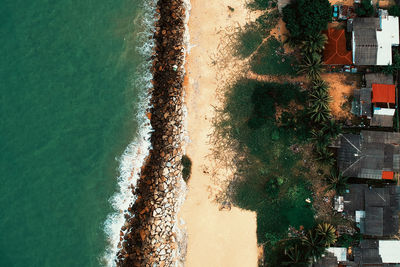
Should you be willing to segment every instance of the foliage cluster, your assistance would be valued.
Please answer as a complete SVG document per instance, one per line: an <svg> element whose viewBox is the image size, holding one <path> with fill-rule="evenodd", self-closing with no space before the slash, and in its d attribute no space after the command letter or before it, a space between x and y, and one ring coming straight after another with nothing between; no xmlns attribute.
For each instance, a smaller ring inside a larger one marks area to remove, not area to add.
<svg viewBox="0 0 400 267"><path fill-rule="evenodd" d="M237 179L230 184L231 197L235 204L242 208L253 210L257 212L257 231L258 241L270 247L287 235L288 226L312 228L314 224L314 211L311 204L304 200L308 199L312 200L311 185L305 178L306 170L301 170L302 155L291 150L291 146L304 142L309 139L309 130L305 122L306 112L289 110L283 111L280 117L276 115L277 110L287 109L290 103L294 103L298 106L303 106L307 100L306 92L302 92L298 86L291 84L263 83L247 80L239 80L227 94L224 108L221 112L216 127L220 136L226 139L233 140L237 146L236 150L244 155L235 165L237 169ZM303 121L297 124L296 121Z"/></svg>
<svg viewBox="0 0 400 267"><path fill-rule="evenodd" d="M181 161L183 167L182 172L183 179L184 179L186 183L189 180L191 173L192 162L190 158L186 155L183 155Z"/></svg>
<svg viewBox="0 0 400 267"><path fill-rule="evenodd" d="M328 182L328 186L327 190L333 190L335 191L337 195L341 195L346 192L345 191L347 188L347 182L349 178L350 177L344 176L343 175L343 174L335 170L332 170L330 175L327 178Z"/></svg>
<svg viewBox="0 0 400 267"><path fill-rule="evenodd" d="M253 58L251 62L251 70L258 74L283 75L297 76L296 63L296 59L294 56L286 54L285 53L282 43L277 40L274 36L272 36L259 47Z"/></svg>
<svg viewBox="0 0 400 267"><path fill-rule="evenodd" d="M273 248L273 252L269 262L269 266L302 266L306 267L315 262L322 256L326 248L334 244L337 240L335 227L327 223L320 223L304 233L298 233L298 236L297 236L281 241Z"/></svg>
<svg viewBox="0 0 400 267"><path fill-rule="evenodd" d="M394 16L395 16L399 17L400 15L400 7L397 5L392 5L388 10L389 15Z"/></svg>
<svg viewBox="0 0 400 267"><path fill-rule="evenodd" d="M331 20L332 16L332 12L331 5L329 0L298 0L292 2L283 8L283 19L286 24L286 26L290 33L291 38L298 40L303 40L309 36L316 34L318 34L323 30L327 29L327 25Z"/></svg>
<svg viewBox="0 0 400 267"><path fill-rule="evenodd" d="M386 74L396 74L399 70L400 72L400 55L397 49L397 47L393 52L393 59L392 64L384 67L380 67L382 68L382 72Z"/></svg>
<svg viewBox="0 0 400 267"><path fill-rule="evenodd" d="M252 10L264 10L268 8L272 8L276 7L277 4L277 0L253 0L247 4L248 5L246 6Z"/></svg>
<svg viewBox="0 0 400 267"><path fill-rule="evenodd" d="M279 19L279 12L277 9L273 9L264 13L253 22L247 24L242 28L240 30L237 38L236 51L237 56L245 58L251 55L261 44L265 38L269 36L270 30L274 28L277 23Z"/></svg>
<svg viewBox="0 0 400 267"><path fill-rule="evenodd" d="M355 11L358 16L363 17L371 17L374 13L374 8L372 5L371 0L362 0L358 7L357 7Z"/></svg>
<svg viewBox="0 0 400 267"><path fill-rule="evenodd" d="M298 86L291 84L265 83L267 84L259 84L255 85L253 93L251 100L254 106L252 114L248 122L249 127L252 129L257 129L261 127L266 124L270 120L275 120L275 107L276 105L284 107L287 107L292 100L298 103L304 103L305 99L305 93L300 93Z"/></svg>
<svg viewBox="0 0 400 267"><path fill-rule="evenodd" d="M339 237L337 242L336 245L340 247L344 247L348 248L349 247L358 245L359 243L362 239L362 234L358 233L356 233L352 235L348 234L344 234Z"/></svg>

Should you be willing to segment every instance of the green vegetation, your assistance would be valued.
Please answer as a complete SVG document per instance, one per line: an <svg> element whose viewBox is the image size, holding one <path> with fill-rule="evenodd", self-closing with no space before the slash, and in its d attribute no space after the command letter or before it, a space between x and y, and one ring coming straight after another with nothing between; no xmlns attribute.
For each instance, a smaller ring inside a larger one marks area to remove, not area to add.
<svg viewBox="0 0 400 267"><path fill-rule="evenodd" d="M251 62L251 70L258 74L281 75L297 76L296 63L296 59L293 55L288 55L284 53L283 44L276 39L275 37L271 36L267 41L260 46L253 58Z"/></svg>
<svg viewBox="0 0 400 267"><path fill-rule="evenodd" d="M295 48L301 48L291 55L285 54L282 43L268 34L280 18L277 9L270 10L258 18L256 22L246 25L239 33L236 46L237 56L250 59L251 71L258 74L294 76L300 73L305 74L309 80L309 89L305 90L296 84L286 83L261 82L245 79L241 79L235 82L225 96L226 102L215 121L217 153L233 147L238 156L234 160L236 171L234 180L229 184L228 196L235 205L257 212L257 232L258 242L264 246L265 263L269 266L308 266L321 257L327 247L337 242L336 231L332 225L319 221L319 208L320 195L328 184L328 190L345 190L347 178L337 174L327 175L334 162L333 155L328 146L341 131L341 126L331 118L329 87L321 78L323 67L321 54L327 41L326 35L320 34L331 20L332 10L328 0L298 0L292 2L284 8L283 17L289 31L288 41ZM251 2L259 9L267 8L273 2L260 0ZM315 180L322 181L322 191L315 187ZM301 64L295 64L301 56ZM326 183L322 178L326 176Z"/></svg>
<svg viewBox="0 0 400 267"><path fill-rule="evenodd" d="M327 24L331 21L332 13L331 4L330 6L329 0L298 0L292 2L283 8L283 19L286 24L286 26L290 33L292 39L299 40L305 40L306 38L315 34L319 34L323 30L327 29Z"/></svg>
<svg viewBox="0 0 400 267"><path fill-rule="evenodd" d="M237 56L244 58L249 56L262 44L263 40L269 36L270 30L274 28L277 23L279 19L279 12L277 9L273 9L258 17L256 21L251 23L246 24L239 32L238 36L238 40L236 46Z"/></svg>
<svg viewBox="0 0 400 267"><path fill-rule="evenodd" d="M392 64L388 66L382 67L382 72L386 74L396 74L400 69L400 55L397 49L395 49L393 53L393 59Z"/></svg>
<svg viewBox="0 0 400 267"><path fill-rule="evenodd" d="M328 182L328 186L327 190L332 190L336 191L336 194L340 195L344 193L347 188L347 181L349 177L343 176L340 172L332 170L330 176L327 177Z"/></svg>
<svg viewBox="0 0 400 267"><path fill-rule="evenodd" d="M307 74L308 78L311 80L316 80L320 79L320 75L322 70L322 56L316 53L313 53L309 55L305 55L302 64L300 65L300 69L299 73L303 73Z"/></svg>
<svg viewBox="0 0 400 267"><path fill-rule="evenodd" d="M268 8L272 8L276 7L277 3L277 0L253 0L247 4L247 7L253 10L264 10Z"/></svg>
<svg viewBox="0 0 400 267"><path fill-rule="evenodd" d="M188 182L189 179L191 174L191 170L192 164L191 160L187 155L183 155L181 161L183 167L182 174L183 178L185 182Z"/></svg>
<svg viewBox="0 0 400 267"><path fill-rule="evenodd" d="M344 234L339 237L337 242L336 244L337 246L349 248L349 247L358 245L359 243L362 239L362 234L358 233L356 233L352 235L348 234Z"/></svg>
<svg viewBox="0 0 400 267"><path fill-rule="evenodd" d="M295 267L302 266L306 267L320 259L326 248L332 245L337 241L335 233L336 229L331 224L325 223L321 223L306 232L297 231L293 237L278 242L277 245L272 248L272 256L268 266L297 266Z"/></svg>
<svg viewBox="0 0 400 267"><path fill-rule="evenodd" d="M322 53L326 44L328 39L326 35L318 33L314 33L310 35L305 37L305 39L301 42L301 46L303 54L307 55L311 55L314 53Z"/></svg>
<svg viewBox="0 0 400 267"><path fill-rule="evenodd" d="M238 207L257 211L257 231L258 241L264 244L267 251L271 250L275 243L279 240L286 237L289 226L298 228L302 226L310 230L314 224L314 211L312 207L311 185L307 178L308 172L301 167L303 157L301 153L292 152L291 146L306 143L310 136L309 127L306 122L307 114L303 106L307 101L306 92L302 92L299 87L293 84L262 83L246 80L239 80L226 95L227 102L220 114L216 127L219 135L237 144L236 150L244 156L241 161L237 163L237 179L229 186L233 189L231 198ZM280 110L281 117L276 113ZM287 108L291 105L297 108ZM272 255L266 254L267 259Z"/></svg>
<svg viewBox="0 0 400 267"><path fill-rule="evenodd" d="M389 15L394 16L395 16L399 17L400 15L400 9L398 5L392 5L388 10Z"/></svg>
<svg viewBox="0 0 400 267"><path fill-rule="evenodd" d="M374 8L371 3L371 0L362 0L360 5L357 7L355 11L358 16L363 17L369 17L373 15L374 13Z"/></svg>

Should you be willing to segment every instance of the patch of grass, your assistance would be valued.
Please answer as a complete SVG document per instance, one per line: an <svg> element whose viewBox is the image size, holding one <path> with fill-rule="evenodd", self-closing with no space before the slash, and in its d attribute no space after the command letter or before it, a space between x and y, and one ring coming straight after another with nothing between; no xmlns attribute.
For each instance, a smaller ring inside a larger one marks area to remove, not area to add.
<svg viewBox="0 0 400 267"><path fill-rule="evenodd" d="M237 38L236 49L236 55L242 58L245 58L251 55L269 34L270 30L274 28L278 21L280 15L278 10L274 9L258 17L256 21L251 23L246 24L240 31Z"/></svg>
<svg viewBox="0 0 400 267"><path fill-rule="evenodd" d="M311 228L314 224L314 211L311 204L304 201L308 198L312 199L311 192L311 186L306 178L307 170L301 167L302 154L293 152L290 147L295 144L303 144L309 137L309 130L301 112L294 112L288 108L291 103L301 106L306 104L306 93L301 91L299 87L293 84L262 83L243 79L237 82L226 95L226 104L216 125L216 129L226 138L236 140L238 152L243 154L242 161L237 164L237 178L230 186L233 191L231 198L237 206L257 212L257 234L259 243L271 244L285 236L289 226ZM276 112L277 108L285 110L285 118L276 119ZM297 121L301 121L302 127L292 127Z"/></svg>
<svg viewBox="0 0 400 267"><path fill-rule="evenodd" d="M247 7L252 10L264 10L269 8L273 8L277 6L277 1L275 0L252 0L251 2L247 3Z"/></svg>
<svg viewBox="0 0 400 267"><path fill-rule="evenodd" d="M263 44L262 45L254 56L251 63L251 70L258 74L281 75L286 75L297 76L297 61L295 57L284 53L283 44L276 39L275 37L271 36L268 41Z"/></svg>
<svg viewBox="0 0 400 267"><path fill-rule="evenodd" d="M185 182L188 182L189 179L191 174L191 170L192 164L191 160L187 155L183 155L181 161L183 167L182 174L183 178Z"/></svg>

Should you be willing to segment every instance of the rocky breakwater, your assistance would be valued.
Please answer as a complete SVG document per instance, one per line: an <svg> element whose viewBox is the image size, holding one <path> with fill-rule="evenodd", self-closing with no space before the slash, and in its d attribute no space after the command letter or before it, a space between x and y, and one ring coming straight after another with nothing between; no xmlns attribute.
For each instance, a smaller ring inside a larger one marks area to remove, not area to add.
<svg viewBox="0 0 400 267"><path fill-rule="evenodd" d="M153 56L153 88L151 94L151 108L148 114L152 127L154 131L151 136L152 149L141 171L140 178L136 187L132 189L137 198L125 214L126 224L121 228L119 249L116 262L118 266L180 266L181 257L177 225L177 213L183 193L184 183L182 177L182 170L181 159L183 154L182 147L184 132L183 126L184 112L182 108L183 104L183 88L185 49L183 45L184 39L186 10L182 0L159 0L157 6L158 19L154 35L155 45Z"/></svg>

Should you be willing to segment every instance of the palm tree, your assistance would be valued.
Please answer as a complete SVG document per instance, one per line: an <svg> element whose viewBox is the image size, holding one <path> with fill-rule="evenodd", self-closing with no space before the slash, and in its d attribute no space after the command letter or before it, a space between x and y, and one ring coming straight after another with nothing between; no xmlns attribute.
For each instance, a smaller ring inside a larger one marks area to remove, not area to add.
<svg viewBox="0 0 400 267"><path fill-rule="evenodd" d="M326 35L324 34L316 33L309 36L301 43L302 45L303 53L306 54L311 54L315 52L320 53L322 52L328 39Z"/></svg>
<svg viewBox="0 0 400 267"><path fill-rule="evenodd" d="M313 81L314 80L320 79L320 74L322 70L322 61L321 57L322 56L317 53L313 53L309 55L305 55L302 66L301 64L299 73L306 73L309 79Z"/></svg>
<svg viewBox="0 0 400 267"><path fill-rule="evenodd" d="M285 34L286 39L285 42L286 43L292 48L296 48L298 46L299 42L299 40L295 38L291 35L289 34Z"/></svg>
<svg viewBox="0 0 400 267"><path fill-rule="evenodd" d="M328 247L329 247L335 243L337 241L336 230L334 226L328 223L319 223L316 229L317 234L320 236L323 241L325 246Z"/></svg>
<svg viewBox="0 0 400 267"><path fill-rule="evenodd" d="M324 252L325 250L324 240L322 240L321 236L314 230L309 230L305 236L303 238L303 243L307 249L312 260L314 262L320 258Z"/></svg>
<svg viewBox="0 0 400 267"><path fill-rule="evenodd" d="M313 107L313 108L317 108L317 110L324 110L329 109L329 103L331 102L331 98L327 91L320 89L319 89L309 94L310 101Z"/></svg>
<svg viewBox="0 0 400 267"><path fill-rule="evenodd" d="M320 130L316 130L314 129L310 131L312 136L311 139L315 144L317 146L325 147L325 146L329 145L330 140L328 136L326 135L324 131Z"/></svg>
<svg viewBox="0 0 400 267"><path fill-rule="evenodd" d="M315 104L315 106L313 105L310 107L309 112L311 118L313 122L317 123L321 123L330 119L330 113L329 109L321 109L320 105L319 104Z"/></svg>
<svg viewBox="0 0 400 267"><path fill-rule="evenodd" d="M335 190L337 194L341 194L346 190L347 186L347 182L349 178L349 177L343 175L342 173L335 170L332 170L329 177L327 177L328 183L327 191L331 190Z"/></svg>
<svg viewBox="0 0 400 267"><path fill-rule="evenodd" d="M308 251L304 251L304 247L301 246L297 244L295 244L295 245L287 249L285 249L285 255L287 256L287 260L283 262L282 263L283 266L296 266L303 267L301 266L307 267L309 264L308 255Z"/></svg>
<svg viewBox="0 0 400 267"><path fill-rule="evenodd" d="M322 90L328 92L329 87L328 86L326 82L324 80L320 79L316 79L312 81L312 87L313 91L318 90Z"/></svg>
<svg viewBox="0 0 400 267"><path fill-rule="evenodd" d="M334 161L333 154L326 146L317 146L316 148L317 156L317 160L318 160L325 163L329 165L333 165Z"/></svg>
<svg viewBox="0 0 400 267"><path fill-rule="evenodd" d="M342 131L342 126L334 120L332 119L326 122L322 128L322 130L325 134L329 136L329 138L336 138Z"/></svg>

